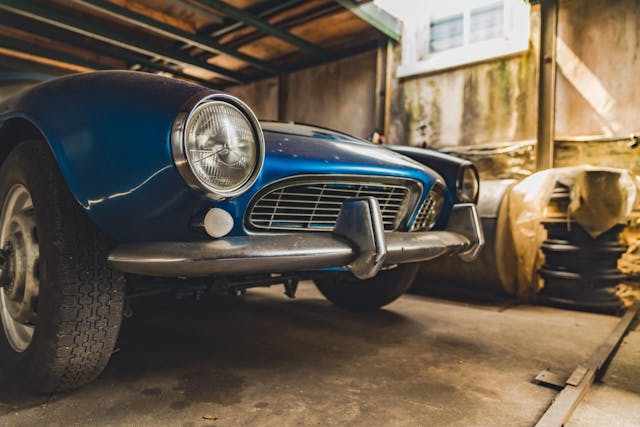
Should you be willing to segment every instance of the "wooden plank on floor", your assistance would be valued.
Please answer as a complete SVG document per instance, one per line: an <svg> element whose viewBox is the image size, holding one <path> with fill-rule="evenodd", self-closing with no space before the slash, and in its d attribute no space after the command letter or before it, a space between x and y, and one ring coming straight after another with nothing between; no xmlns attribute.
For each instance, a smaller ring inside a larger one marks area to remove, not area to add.
<svg viewBox="0 0 640 427"><path fill-rule="evenodd" d="M565 425L593 382L602 374L602 370L622 340L634 319L640 310L640 301L636 301L628 310L602 345L601 344L591 357L585 364L578 367L570 377L562 391L558 394L551 405L536 425L536 427L560 427Z"/></svg>

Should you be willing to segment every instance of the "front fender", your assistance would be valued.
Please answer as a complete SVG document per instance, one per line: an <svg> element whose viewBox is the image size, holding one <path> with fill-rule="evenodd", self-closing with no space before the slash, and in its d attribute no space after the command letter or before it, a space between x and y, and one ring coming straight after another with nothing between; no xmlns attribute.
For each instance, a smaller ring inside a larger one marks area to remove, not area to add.
<svg viewBox="0 0 640 427"><path fill-rule="evenodd" d="M389 149L406 156L434 170L438 173L445 179L448 191L452 196L453 200L457 202L457 190L456 186L461 168L473 164L469 161L440 152L434 150L408 146L384 146Z"/></svg>
<svg viewBox="0 0 640 427"><path fill-rule="evenodd" d="M176 220L175 224L188 224L188 214L183 206L192 206L195 211L203 202L201 196L188 188L174 167L169 141L173 120L190 97L206 93L208 89L182 81L138 72L109 71L68 76L37 85L0 105L0 122L7 122L14 118L27 120L40 130L50 147L64 177L78 202L101 228L117 240L154 240L154 235L145 235L144 230L153 230L154 221L165 224L168 218ZM172 230L163 229L163 237L172 235ZM184 235L183 229L173 234Z"/></svg>

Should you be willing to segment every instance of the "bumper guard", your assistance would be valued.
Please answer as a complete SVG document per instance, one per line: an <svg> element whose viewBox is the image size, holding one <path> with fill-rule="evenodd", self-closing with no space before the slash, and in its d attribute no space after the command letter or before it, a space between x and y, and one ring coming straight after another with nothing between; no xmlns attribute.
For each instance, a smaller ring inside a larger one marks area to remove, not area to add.
<svg viewBox="0 0 640 427"><path fill-rule="evenodd" d="M307 271L347 266L356 277L363 279L374 277L384 265L425 261L447 254L456 254L466 261L474 260L485 242L475 204L459 204L454 206L446 231L406 232L384 232L378 201L374 198L348 200L344 203L332 232L298 233L226 237L211 241L193 242L157 242L119 245L109 256L110 263L117 269L126 273L160 277L188 277L219 276Z"/></svg>

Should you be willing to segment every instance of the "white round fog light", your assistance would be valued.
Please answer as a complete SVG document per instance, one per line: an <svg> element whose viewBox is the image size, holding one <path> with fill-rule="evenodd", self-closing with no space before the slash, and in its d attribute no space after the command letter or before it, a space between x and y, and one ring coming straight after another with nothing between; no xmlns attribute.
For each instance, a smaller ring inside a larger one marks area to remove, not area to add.
<svg viewBox="0 0 640 427"><path fill-rule="evenodd" d="M204 226L206 233L212 237L217 238L225 236L233 229L234 223L233 217L226 211L218 208L211 208L206 214L204 220Z"/></svg>

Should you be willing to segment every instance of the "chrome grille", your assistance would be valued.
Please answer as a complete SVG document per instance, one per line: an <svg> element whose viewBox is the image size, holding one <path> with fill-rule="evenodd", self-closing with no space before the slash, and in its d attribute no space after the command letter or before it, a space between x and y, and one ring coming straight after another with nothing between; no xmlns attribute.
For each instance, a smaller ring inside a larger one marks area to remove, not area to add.
<svg viewBox="0 0 640 427"><path fill-rule="evenodd" d="M410 208L414 208L421 191L419 184L412 180L369 177L312 176L312 177L294 177L271 186L257 195L250 204L245 220L247 227L256 231L287 230L310 231L330 231L334 227L342 204L350 198L374 197L378 200L385 230L389 231L396 230L404 223Z"/></svg>
<svg viewBox="0 0 640 427"><path fill-rule="evenodd" d="M421 206L411 227L411 231L419 231L432 228L436 223L442 209L444 198L444 189L437 182L430 191Z"/></svg>

